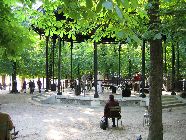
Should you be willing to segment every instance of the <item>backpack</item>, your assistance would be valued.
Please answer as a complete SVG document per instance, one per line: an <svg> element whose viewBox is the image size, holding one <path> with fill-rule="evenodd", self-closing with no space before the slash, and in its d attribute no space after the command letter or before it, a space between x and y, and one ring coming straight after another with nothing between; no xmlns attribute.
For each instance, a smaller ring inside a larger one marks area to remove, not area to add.
<svg viewBox="0 0 186 140"><path fill-rule="evenodd" d="M104 130L106 130L107 126L105 119L105 117L102 117L100 121L100 128Z"/></svg>

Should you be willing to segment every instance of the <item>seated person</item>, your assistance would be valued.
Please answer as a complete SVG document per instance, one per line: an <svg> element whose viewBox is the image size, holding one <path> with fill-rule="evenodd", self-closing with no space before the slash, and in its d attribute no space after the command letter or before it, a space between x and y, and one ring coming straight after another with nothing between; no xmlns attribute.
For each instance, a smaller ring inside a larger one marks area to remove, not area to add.
<svg viewBox="0 0 186 140"><path fill-rule="evenodd" d="M0 112L0 140L9 140L10 138L10 132L14 127L13 123L9 115L5 113Z"/></svg>
<svg viewBox="0 0 186 140"><path fill-rule="evenodd" d="M114 95L109 95L109 100L106 104L104 110L104 115L106 124L108 127L108 118L110 114L110 107L119 106L119 102L115 101L114 99ZM112 118L113 125L111 126L116 127L115 122L115 118Z"/></svg>

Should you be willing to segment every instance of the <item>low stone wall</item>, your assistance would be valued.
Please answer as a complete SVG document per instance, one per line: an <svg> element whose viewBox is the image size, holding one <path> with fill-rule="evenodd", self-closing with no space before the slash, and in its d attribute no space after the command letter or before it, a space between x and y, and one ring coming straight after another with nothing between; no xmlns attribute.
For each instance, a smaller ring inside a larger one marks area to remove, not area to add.
<svg viewBox="0 0 186 140"><path fill-rule="evenodd" d="M104 106L106 104L107 100L105 100L97 98L95 99L94 97L93 99L86 97L80 97L82 98L76 97L67 97L60 95L56 95L56 101L60 103L67 104L83 105L96 106ZM144 106L141 103L143 99L139 97L133 98L134 97L129 97L127 98L117 99L121 107L122 106Z"/></svg>
<svg viewBox="0 0 186 140"><path fill-rule="evenodd" d="M75 99L62 98L58 99L60 98L57 99L60 100L61 103L68 104L81 105L91 105L91 100L86 100L76 99L74 98Z"/></svg>

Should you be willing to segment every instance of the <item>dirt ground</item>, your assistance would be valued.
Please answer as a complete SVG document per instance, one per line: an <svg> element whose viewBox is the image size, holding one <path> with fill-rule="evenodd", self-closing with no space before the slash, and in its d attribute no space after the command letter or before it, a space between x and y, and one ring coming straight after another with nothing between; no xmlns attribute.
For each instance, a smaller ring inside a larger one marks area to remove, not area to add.
<svg viewBox="0 0 186 140"><path fill-rule="evenodd" d="M110 124L109 129L105 130L100 129L99 124L100 119L103 115L103 106L96 107L84 106L69 105L65 104L59 104L47 105L35 103L30 101L30 95L16 94L3 94L2 95L0 91L0 96L1 112L7 112L11 117L17 130L19 131L18 138L15 140L135 140L140 134L144 140L146 140L148 135L148 127L143 125L143 116L145 109L144 107L138 107L122 106L122 126L120 121L119 124L119 128L112 128L111 120L109 120ZM176 108L172 108L172 110L166 109L163 110L163 124L164 140L186 140L186 107L178 107Z"/></svg>

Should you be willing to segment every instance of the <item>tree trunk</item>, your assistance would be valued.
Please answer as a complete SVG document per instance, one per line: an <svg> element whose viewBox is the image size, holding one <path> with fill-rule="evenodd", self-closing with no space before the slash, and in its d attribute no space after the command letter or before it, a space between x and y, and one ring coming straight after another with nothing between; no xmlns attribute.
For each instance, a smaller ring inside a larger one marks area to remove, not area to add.
<svg viewBox="0 0 186 140"><path fill-rule="evenodd" d="M161 97L162 91L163 71L163 54L162 43L160 39L154 39L156 40L151 39L150 42L150 59L151 63L150 80L150 92L149 96L150 100L149 105L150 123L149 130L148 140L163 140L163 134L162 115L162 106ZM158 33L159 29L160 20L158 15L159 9L159 0L149 0L149 4L151 4L153 5L149 8L150 26L151 31Z"/></svg>
<svg viewBox="0 0 186 140"><path fill-rule="evenodd" d="M5 75L2 75L2 84L5 83Z"/></svg>
<svg viewBox="0 0 186 140"><path fill-rule="evenodd" d="M2 85L5 90L6 90L6 75L2 75Z"/></svg>
<svg viewBox="0 0 186 140"><path fill-rule="evenodd" d="M162 60L162 51L161 40L154 40L150 42L150 55L151 65L150 78L150 94L149 96L150 100L149 105L150 123L148 140L163 140L163 135L162 116L162 104L161 100L162 88L162 69L163 65Z"/></svg>
<svg viewBox="0 0 186 140"><path fill-rule="evenodd" d="M12 80L12 89L11 93L17 93L18 92L17 87L16 73L17 65L16 67L16 62L13 62L13 67Z"/></svg>

